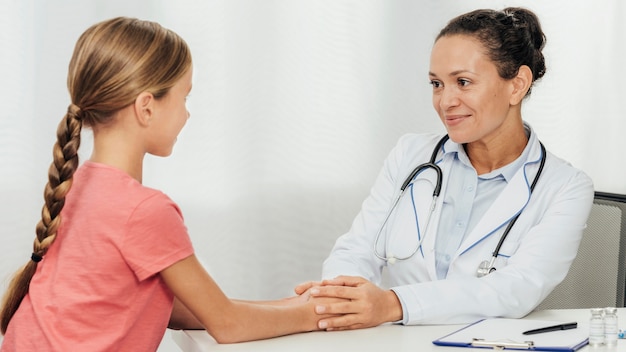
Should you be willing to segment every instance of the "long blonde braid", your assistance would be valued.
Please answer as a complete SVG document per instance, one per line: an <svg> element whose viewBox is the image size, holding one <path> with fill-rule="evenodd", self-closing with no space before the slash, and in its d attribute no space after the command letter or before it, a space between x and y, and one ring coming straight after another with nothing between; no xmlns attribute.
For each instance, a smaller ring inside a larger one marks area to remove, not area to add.
<svg viewBox="0 0 626 352"><path fill-rule="evenodd" d="M41 218L36 228L36 237L33 243L33 252L30 260L25 266L13 279L10 284L10 289L4 297L2 312L0 318L0 331L4 334L11 318L14 314L28 291L31 280L36 270L39 261L41 261L56 238L57 231L61 221L60 214L65 202L65 198L71 187L73 175L77 168L79 163L77 151L80 145L80 134L82 127L80 116L81 111L76 105L71 104L65 116L58 125L57 132L57 140L53 148L53 159L48 172L48 180L44 192L45 203L42 209Z"/></svg>

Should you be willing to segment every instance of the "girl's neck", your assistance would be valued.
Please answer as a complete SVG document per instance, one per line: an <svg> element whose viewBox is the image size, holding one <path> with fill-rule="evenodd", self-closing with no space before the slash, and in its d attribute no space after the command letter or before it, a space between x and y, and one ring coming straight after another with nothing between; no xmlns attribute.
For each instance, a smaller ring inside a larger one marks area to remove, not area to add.
<svg viewBox="0 0 626 352"><path fill-rule="evenodd" d="M128 158L129 155L122 152L117 152L113 150L105 149L104 151L100 148L94 147L94 150L89 160L93 162L99 163L111 166L121 170L125 172L140 183L142 183L142 161L137 162L134 158Z"/></svg>
<svg viewBox="0 0 626 352"><path fill-rule="evenodd" d="M142 179L143 161L145 153L142 147L140 130L126 114L126 109L122 109L110 124L93 130L94 140L94 147L90 160L96 162L112 166L122 170L141 183Z"/></svg>

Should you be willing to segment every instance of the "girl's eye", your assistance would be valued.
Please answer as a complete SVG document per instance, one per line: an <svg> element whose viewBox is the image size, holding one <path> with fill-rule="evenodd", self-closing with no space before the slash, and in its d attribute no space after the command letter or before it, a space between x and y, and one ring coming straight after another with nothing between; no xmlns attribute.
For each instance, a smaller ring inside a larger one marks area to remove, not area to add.
<svg viewBox="0 0 626 352"><path fill-rule="evenodd" d="M436 88L440 88L441 86L441 82L434 80L430 80L429 84L435 89Z"/></svg>
<svg viewBox="0 0 626 352"><path fill-rule="evenodd" d="M459 80L458 78L458 84L463 87L467 86L471 83L470 82L469 80L460 78Z"/></svg>

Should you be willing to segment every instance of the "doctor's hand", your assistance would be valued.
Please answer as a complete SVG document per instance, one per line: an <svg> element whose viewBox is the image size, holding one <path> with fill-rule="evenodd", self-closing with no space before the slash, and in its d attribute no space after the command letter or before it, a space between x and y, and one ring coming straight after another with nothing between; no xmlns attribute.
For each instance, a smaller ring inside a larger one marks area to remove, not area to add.
<svg viewBox="0 0 626 352"><path fill-rule="evenodd" d="M312 286L309 290L311 297L332 297L345 299L343 301L325 304L316 304L315 311L320 315L330 314L338 316L321 319L318 324L320 329L333 330L343 330L364 328L377 326L383 323L397 321L402 319L402 308L399 300L393 291L382 289L362 277L340 276L334 279L322 281L321 286Z"/></svg>
<svg viewBox="0 0 626 352"><path fill-rule="evenodd" d="M309 289L313 287L320 286L322 283L319 281L310 281L297 285L294 289L294 293L295 291L296 295L301 295L307 293Z"/></svg>

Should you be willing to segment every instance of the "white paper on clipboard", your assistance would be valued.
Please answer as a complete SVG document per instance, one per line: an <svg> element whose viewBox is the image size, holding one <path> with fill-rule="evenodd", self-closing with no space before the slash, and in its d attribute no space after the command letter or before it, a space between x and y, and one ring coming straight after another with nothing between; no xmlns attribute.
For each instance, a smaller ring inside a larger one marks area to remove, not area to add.
<svg viewBox="0 0 626 352"><path fill-rule="evenodd" d="M530 320L526 319L491 318L475 322L434 341L434 345L462 347L480 347L524 350L529 349L541 351L575 351L587 344L589 331L587 323L578 322L578 327L574 329L549 332L531 335L522 335L524 331L568 322L562 321Z"/></svg>

